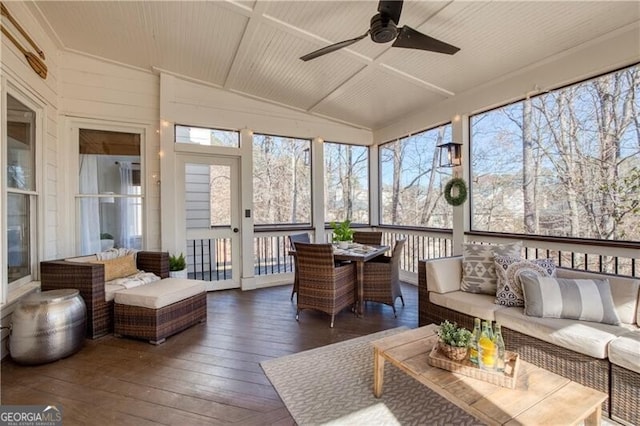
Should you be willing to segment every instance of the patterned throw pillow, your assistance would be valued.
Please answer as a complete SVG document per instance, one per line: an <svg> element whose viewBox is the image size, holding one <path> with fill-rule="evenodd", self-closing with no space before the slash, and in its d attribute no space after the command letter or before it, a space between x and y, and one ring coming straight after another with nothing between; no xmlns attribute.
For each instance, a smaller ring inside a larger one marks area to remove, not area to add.
<svg viewBox="0 0 640 426"><path fill-rule="evenodd" d="M548 277L539 277L523 272L521 279L525 300L525 315L547 318L561 318L597 322L615 325L620 325L620 320L614 305L608 280L588 279L564 279Z"/></svg>
<svg viewBox="0 0 640 426"><path fill-rule="evenodd" d="M526 272L538 276L555 276L555 265L553 259L544 259L528 260L517 257L495 255L494 257L497 279L497 287L495 303L500 305L511 306L524 306L524 298L520 278L520 274Z"/></svg>
<svg viewBox="0 0 640 426"><path fill-rule="evenodd" d="M520 242L502 246L496 245L464 244L463 249L463 274L461 286L462 291L473 293L479 293L495 295L497 287L497 277L495 269L494 258L494 254L516 257L520 256L522 246Z"/></svg>

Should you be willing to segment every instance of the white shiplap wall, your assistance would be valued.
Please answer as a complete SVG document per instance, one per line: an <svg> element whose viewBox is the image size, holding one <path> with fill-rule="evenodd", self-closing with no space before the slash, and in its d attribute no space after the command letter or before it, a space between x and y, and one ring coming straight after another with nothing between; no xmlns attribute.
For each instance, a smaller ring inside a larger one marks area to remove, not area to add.
<svg viewBox="0 0 640 426"><path fill-rule="evenodd" d="M46 59L45 63L48 68L48 75L46 79L42 79L31 69L22 53L5 37L1 37L0 52L0 80L2 87L2 97L0 104L4 103L7 89L19 93L42 108L42 120L38 122L42 132L38 132L37 161L37 182L39 195L37 235L40 259L55 258L59 252L58 238L60 234L59 221L59 205L57 199L61 189L58 178L61 173L59 162L60 154L60 145L58 137L58 81L59 77L57 49L54 43L40 27L23 2L11 2L5 5L14 17L44 52ZM38 287L38 282L31 283L9 292L5 268L0 273L2 278L0 322L2 326L9 326L12 314L20 298ZM8 329L2 329L0 349L0 356L5 357L7 352ZM19 40L23 40L12 24L2 21L10 32ZM2 229L6 229L5 217L6 207L2 205L4 199L0 197L0 209L2 213ZM6 239L3 238L0 248L0 256L5 264ZM6 144L6 132L2 130L2 144L3 148L0 160L4 161L3 157ZM24 47L30 48L26 41L22 41ZM5 178L3 172L0 182Z"/></svg>
<svg viewBox="0 0 640 426"><path fill-rule="evenodd" d="M143 161L145 169L145 195L146 199L145 224L146 248L150 250L160 249L160 196L158 183L160 179L159 147L159 77L153 73L69 52L61 52L60 57L60 113L66 126L63 132L65 148L70 162L68 170L76 170L78 155L69 131L70 124L86 122L99 127L102 122L107 130L112 126L139 128L144 130L144 146ZM64 196L68 210L65 216L67 218L66 229L75 230L75 224L73 220L74 192L70 190ZM65 243L65 255L73 255L74 241L69 237Z"/></svg>

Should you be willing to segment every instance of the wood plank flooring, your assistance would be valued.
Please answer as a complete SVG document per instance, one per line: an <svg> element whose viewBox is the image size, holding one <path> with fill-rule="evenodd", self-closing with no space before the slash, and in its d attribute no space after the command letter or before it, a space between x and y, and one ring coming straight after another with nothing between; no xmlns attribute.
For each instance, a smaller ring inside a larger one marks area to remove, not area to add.
<svg viewBox="0 0 640 426"><path fill-rule="evenodd" d="M6 357L2 362L0 404L42 404L62 406L64 425L94 425L103 424L136 425L156 424L201 425L233 424L244 425L292 425L293 420L259 365L261 361L404 325L413 328L418 326L418 302L417 287L404 283L402 288L406 306L397 301L398 318L394 318L391 307L375 303L366 303L362 319L347 310L338 315L333 329L329 328L330 319L328 315L309 310L302 311L299 323L295 321L295 302L290 301L291 285L244 292L237 290L208 293L208 322L193 327L167 339L163 345L154 346L142 341L108 336L95 340L88 340L80 351L69 358L39 366L19 366Z"/></svg>

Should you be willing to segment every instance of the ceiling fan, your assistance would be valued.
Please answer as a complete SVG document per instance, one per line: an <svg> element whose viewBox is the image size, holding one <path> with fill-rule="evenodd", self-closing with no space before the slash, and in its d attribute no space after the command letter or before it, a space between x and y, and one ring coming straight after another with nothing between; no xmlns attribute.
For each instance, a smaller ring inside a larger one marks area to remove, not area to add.
<svg viewBox="0 0 640 426"><path fill-rule="evenodd" d="M371 18L370 25L370 29L364 34L358 37L333 44L322 48L301 57L300 59L304 61L308 61L351 45L361 40L369 35L374 42L379 43L386 43L395 39L391 47L399 47L417 49L452 55L459 51L459 48L421 33L407 26L397 27L402 9L403 4L403 0L380 0L378 7L378 13Z"/></svg>

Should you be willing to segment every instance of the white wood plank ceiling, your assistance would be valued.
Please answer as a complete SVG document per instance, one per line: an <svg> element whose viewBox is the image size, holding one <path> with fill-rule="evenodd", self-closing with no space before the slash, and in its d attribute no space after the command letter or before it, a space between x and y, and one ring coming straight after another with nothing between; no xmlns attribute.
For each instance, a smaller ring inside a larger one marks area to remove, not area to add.
<svg viewBox="0 0 640 426"><path fill-rule="evenodd" d="M369 29L369 20L377 11L378 1L257 1L39 1L34 3L44 27L50 29L63 48L150 70L159 69L207 82L225 89L326 117L358 127L373 130L379 129L406 115L566 51L640 21L640 1L405 1L399 25L408 25L426 34L462 48L453 56L403 48L391 48L391 44L376 44L368 37L349 47L307 62L300 61L299 57L324 46L364 34Z"/></svg>

